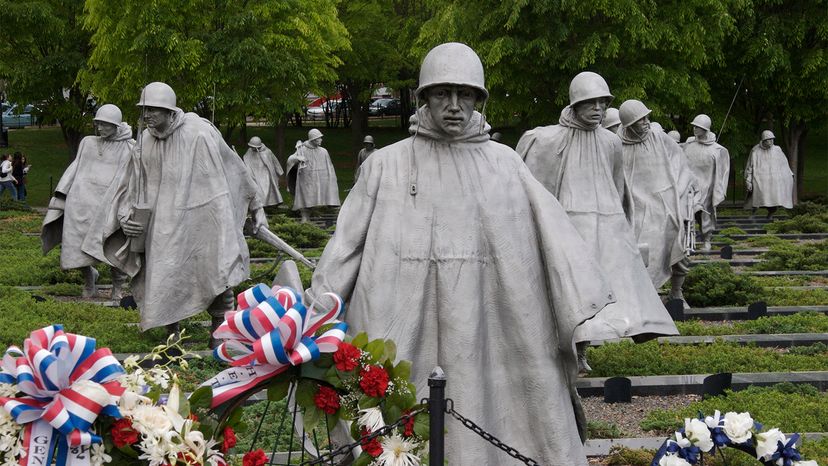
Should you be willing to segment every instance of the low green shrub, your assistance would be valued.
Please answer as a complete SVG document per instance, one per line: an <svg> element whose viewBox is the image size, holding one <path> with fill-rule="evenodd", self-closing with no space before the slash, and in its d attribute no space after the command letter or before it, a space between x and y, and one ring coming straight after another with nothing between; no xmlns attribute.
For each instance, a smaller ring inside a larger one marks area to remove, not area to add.
<svg viewBox="0 0 828 466"><path fill-rule="evenodd" d="M605 459L607 466L649 466L651 463L656 453L656 450L642 449L632 449L621 446L613 446Z"/></svg>
<svg viewBox="0 0 828 466"><path fill-rule="evenodd" d="M762 254L763 261L753 267L757 270L809 270L814 271L828 269L828 240L824 240L816 243L792 244L779 244L770 246L769 251Z"/></svg>
<svg viewBox="0 0 828 466"><path fill-rule="evenodd" d="M620 428L616 424L599 420L591 420L587 422L587 437L591 439L601 439L622 438L624 435Z"/></svg>
<svg viewBox="0 0 828 466"><path fill-rule="evenodd" d="M751 237L746 239L745 241L754 247L768 247L779 244L790 243L790 241L778 237L773 235L761 235L759 236Z"/></svg>
<svg viewBox="0 0 828 466"><path fill-rule="evenodd" d="M737 321L721 324L713 324L697 320L675 322L682 336L708 336L750 334L780 334L803 333L823 333L828 332L828 315L811 311L783 316L768 316L753 320Z"/></svg>
<svg viewBox="0 0 828 466"><path fill-rule="evenodd" d="M770 233L817 233L828 232L828 212L822 212L817 214L808 214L798 215L785 220L777 220L765 226L765 230Z"/></svg>
<svg viewBox="0 0 828 466"><path fill-rule="evenodd" d="M59 283L55 284L49 285L43 287L42 292L48 294L58 296L81 296L84 288L82 285L71 283Z"/></svg>
<svg viewBox="0 0 828 466"><path fill-rule="evenodd" d="M738 227L730 227L720 230L719 233L722 236L742 235L746 234L746 231Z"/></svg>
<svg viewBox="0 0 828 466"><path fill-rule="evenodd" d="M828 205L819 202L809 201L802 201L797 204L790 210L790 214L793 218L795 216L810 215L816 215L828 212Z"/></svg>
<svg viewBox="0 0 828 466"><path fill-rule="evenodd" d="M828 305L828 290L824 289L806 290L800 290L784 288L773 288L775 289L766 290L764 300L770 306L807 306Z"/></svg>
<svg viewBox="0 0 828 466"><path fill-rule="evenodd" d="M692 307L701 307L735 305L747 305L760 299L762 295L762 289L751 276L735 274L728 263L710 263L696 266L691 269L687 277L684 287L685 298Z"/></svg>
<svg viewBox="0 0 828 466"><path fill-rule="evenodd" d="M817 353L809 356L779 352L772 348L762 348L718 341L707 345L690 345L660 344L654 341L640 344L625 341L618 343L610 343L594 348L588 348L588 359L593 370L590 375L597 377L697 374L709 374L723 372L784 372L791 371L828 370L828 352Z"/></svg>

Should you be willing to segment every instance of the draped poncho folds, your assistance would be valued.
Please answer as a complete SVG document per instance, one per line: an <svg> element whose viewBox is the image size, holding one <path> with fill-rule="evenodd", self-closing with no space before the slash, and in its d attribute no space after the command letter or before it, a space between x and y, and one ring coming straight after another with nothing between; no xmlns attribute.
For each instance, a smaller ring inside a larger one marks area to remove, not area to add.
<svg viewBox="0 0 828 466"><path fill-rule="evenodd" d="M453 139L438 132L427 110L423 108L411 131L417 135L378 150L362 166L360 176L340 210L336 232L327 245L315 271L310 296L332 291L350 300L346 318L353 332L367 331L372 338L391 338L396 342L400 358L413 361L412 377L420 395L425 393L429 373L439 364L447 375L447 394L459 409L497 437L545 465L587 465L576 427L571 392L576 369L572 335L575 327L614 299L596 262L584 254L584 243L556 200L533 177L514 150L489 140L488 127L483 132L477 112L463 134ZM448 462L453 465L503 465L509 461L499 450L481 441L475 434L458 424L447 426ZM416 184L416 195L410 195L411 184Z"/></svg>
<svg viewBox="0 0 828 466"><path fill-rule="evenodd" d="M716 142L715 134L708 131L703 139L696 138L694 141L684 144L683 149L690 167L698 183L700 195L700 204L703 209L701 213L701 230L703 234L711 234L716 227L716 207L725 200L730 170L730 158L728 150Z"/></svg>
<svg viewBox="0 0 828 466"><path fill-rule="evenodd" d="M785 155L779 146L774 145L769 149L765 149L760 145L755 145L751 151L745 169L745 175L746 186L752 187L752 193L748 201L748 207L774 207L781 206L787 208L793 208L793 175Z"/></svg>
<svg viewBox="0 0 828 466"><path fill-rule="evenodd" d="M297 144L296 152L289 157L286 164L286 170L288 174L288 182L289 190L294 194L294 201L293 210L297 210L317 206L340 206L339 193L335 171L327 150L322 147L314 147L308 142Z"/></svg>
<svg viewBox="0 0 828 466"><path fill-rule="evenodd" d="M253 180L241 159L223 140L214 126L194 113L185 113L179 109L175 112L168 128L163 133L150 128L144 131L140 157L136 157L114 186L113 205L103 215L106 258L119 268L134 277L131 286L141 313L141 328L145 329L174 323L205 310L215 297L246 279L249 274L249 253L243 234L243 225L248 211L261 207ZM138 202L139 193L142 202L149 206L152 212L146 231L145 254L130 253L129 242L120 229L120 221L129 217L133 206Z"/></svg>
<svg viewBox="0 0 828 466"><path fill-rule="evenodd" d="M672 275L671 267L686 257L683 241L687 221L693 221L694 208L698 200L696 181L688 166L681 147L663 131L649 131L642 137L628 128L620 130L626 184L631 195L632 225L637 244L646 244L648 251L647 270L655 287L661 287Z"/></svg>
<svg viewBox="0 0 828 466"><path fill-rule="evenodd" d="M248 168L257 188L257 194L264 206L271 206L281 204L283 199L279 190L279 177L284 174L283 170L277 158L270 149L263 145L258 151L249 147L243 158L245 164Z"/></svg>
<svg viewBox="0 0 828 466"><path fill-rule="evenodd" d="M58 183L43 224L41 235L44 255L58 244L62 244L60 264L63 269L77 268L93 265L99 261L108 262L103 254L102 233L98 224L93 229L93 220L97 214L111 204L112 198L107 192L115 177L124 172L130 160L130 156L134 143L131 127L125 123L121 123L113 137L106 139L96 136L86 136L80 143L76 158L67 168ZM81 250L85 242L88 250Z"/></svg>
<svg viewBox="0 0 828 466"><path fill-rule="evenodd" d="M677 335L678 331L662 303L648 275L622 205L622 199L626 195L620 139L615 134L597 125L587 126L577 120L571 107L566 107L562 112L558 125L539 127L524 133L517 146L517 151L524 159L531 173L556 197L587 245L587 251L593 255L606 272L618 302L606 307L594 318L577 329L575 341L605 340L622 337L631 337L641 340L660 335Z"/></svg>

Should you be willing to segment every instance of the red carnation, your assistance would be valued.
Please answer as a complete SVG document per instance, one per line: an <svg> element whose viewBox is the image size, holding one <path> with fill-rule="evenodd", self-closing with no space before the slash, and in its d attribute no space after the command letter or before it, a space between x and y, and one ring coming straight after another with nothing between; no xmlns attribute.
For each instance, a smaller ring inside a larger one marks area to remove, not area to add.
<svg viewBox="0 0 828 466"><path fill-rule="evenodd" d="M120 448L134 444L138 441L140 436L137 430L135 430L131 421L129 418L123 418L116 421L115 422L112 427L111 433L113 441L116 447Z"/></svg>
<svg viewBox="0 0 828 466"><path fill-rule="evenodd" d="M333 355L334 362L337 369L344 372L350 371L358 367L359 359L362 353L361 350L350 344L342 342L338 349Z"/></svg>
<svg viewBox="0 0 828 466"><path fill-rule="evenodd" d="M327 386L320 386L318 391L314 397L314 402L317 408L330 415L335 414L340 407L339 394L333 389Z"/></svg>
<svg viewBox="0 0 828 466"><path fill-rule="evenodd" d="M360 377L359 384L362 389L368 396L377 397L382 397L385 395L388 385L389 377L386 371L381 366L366 366L360 373Z"/></svg>
<svg viewBox="0 0 828 466"><path fill-rule="evenodd" d="M403 436L406 437L410 437L414 435L415 416L410 416L403 424L404 429ZM411 412L410 408L409 410L405 410L403 414L407 415Z"/></svg>
<svg viewBox="0 0 828 466"><path fill-rule="evenodd" d="M258 449L247 453L243 455L243 466L263 466L267 461L267 457L265 453L262 449Z"/></svg>
<svg viewBox="0 0 828 466"><path fill-rule="evenodd" d="M361 444L362 450L372 457L377 457L383 452L383 448L378 438L374 438L369 440L363 438L373 433L368 429L363 427L361 430Z"/></svg>
<svg viewBox="0 0 828 466"><path fill-rule="evenodd" d="M237 444L237 439L235 435L234 430L230 427L225 427L224 432L222 447L221 451L226 452Z"/></svg>

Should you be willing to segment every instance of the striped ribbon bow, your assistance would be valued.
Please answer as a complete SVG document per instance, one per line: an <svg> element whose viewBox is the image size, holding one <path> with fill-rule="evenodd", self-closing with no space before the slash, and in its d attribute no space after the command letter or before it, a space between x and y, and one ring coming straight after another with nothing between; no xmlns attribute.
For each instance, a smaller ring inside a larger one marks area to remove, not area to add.
<svg viewBox="0 0 828 466"><path fill-rule="evenodd" d="M124 389L116 379L125 371L108 348L95 349L96 339L64 332L60 324L33 331L26 340L22 351L16 346L9 347L4 355L0 372L0 383L16 384L21 397L0 397L3 408L21 425L25 425L23 447L27 454L20 461L20 466L51 465L57 446L56 462L58 466L66 465L81 466L89 464L89 445L102 442L102 438L91 431L93 423L100 414L120 418L117 402Z"/></svg>
<svg viewBox="0 0 828 466"><path fill-rule="evenodd" d="M214 338L226 340L213 350L217 359L230 363L233 366L202 384L213 388L212 407L217 406L255 386L260 382L283 372L289 368L317 359L323 353L335 353L347 332L347 324L338 320L344 313L344 303L337 294L326 293L334 302L333 306L323 312L316 312L313 305L308 309L303 305L301 296L289 287L269 287L260 283L237 296L239 310L227 313L224 322L213 334ZM325 324L334 325L317 337L317 331Z"/></svg>

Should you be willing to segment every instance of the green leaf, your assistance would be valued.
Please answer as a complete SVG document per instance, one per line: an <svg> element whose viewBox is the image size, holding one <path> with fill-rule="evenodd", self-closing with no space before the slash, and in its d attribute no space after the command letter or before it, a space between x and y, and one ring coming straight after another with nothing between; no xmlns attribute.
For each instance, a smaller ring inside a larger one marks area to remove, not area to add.
<svg viewBox="0 0 828 466"><path fill-rule="evenodd" d="M358 458L354 461L353 466L367 466L375 459L363 451Z"/></svg>
<svg viewBox="0 0 828 466"><path fill-rule="evenodd" d="M209 409L212 401L212 387L207 386L197 388L190 396L189 399L190 408L194 410L199 409Z"/></svg>
<svg viewBox="0 0 828 466"><path fill-rule="evenodd" d="M368 342L368 337L366 332L361 332L355 336L351 342L352 345L360 349L364 349Z"/></svg>
<svg viewBox="0 0 828 466"><path fill-rule="evenodd" d="M280 381L272 384L267 388L267 399L274 402L279 401L283 399L287 396L291 382L287 381Z"/></svg>
<svg viewBox="0 0 828 466"><path fill-rule="evenodd" d="M324 413L320 409L315 406L306 407L303 415L303 421L304 429L308 432L312 431L319 423Z"/></svg>
<svg viewBox="0 0 828 466"><path fill-rule="evenodd" d="M395 342L388 338L385 342L385 347L384 354L386 359L393 364L393 363L396 358L397 348Z"/></svg>
<svg viewBox="0 0 828 466"><path fill-rule="evenodd" d="M382 400L379 398L372 397L364 395L358 400L358 407L361 409L365 409L375 407L380 404Z"/></svg>
<svg viewBox="0 0 828 466"><path fill-rule="evenodd" d="M429 417L428 413L420 413L415 416L414 429L414 434L423 439L429 439Z"/></svg>
<svg viewBox="0 0 828 466"><path fill-rule="evenodd" d="M318 391L319 385L317 382L308 380L300 380L294 396L298 405L305 408L316 408L314 401L314 397Z"/></svg>
<svg viewBox="0 0 828 466"><path fill-rule="evenodd" d="M409 381L411 376L411 362L406 360L402 360L396 365L393 370L393 378L402 380Z"/></svg>
<svg viewBox="0 0 828 466"><path fill-rule="evenodd" d="M379 363L379 362L383 361L383 356L385 349L385 345L384 340L378 339L373 341L372 341L365 347L365 351L369 353L375 361Z"/></svg>
<svg viewBox="0 0 828 466"><path fill-rule="evenodd" d="M318 366L314 364L306 364L308 363L300 365L300 376L307 379L313 379L321 381L325 381L328 368L324 367Z"/></svg>

